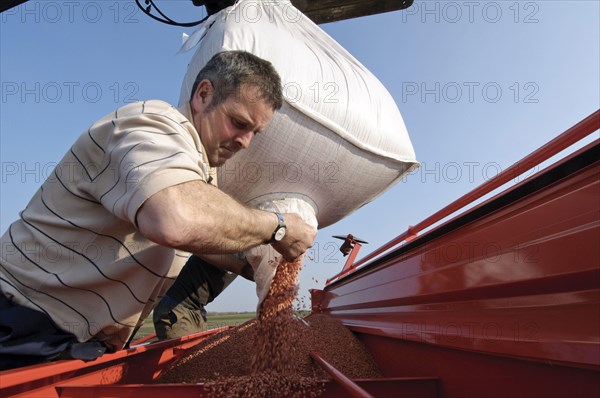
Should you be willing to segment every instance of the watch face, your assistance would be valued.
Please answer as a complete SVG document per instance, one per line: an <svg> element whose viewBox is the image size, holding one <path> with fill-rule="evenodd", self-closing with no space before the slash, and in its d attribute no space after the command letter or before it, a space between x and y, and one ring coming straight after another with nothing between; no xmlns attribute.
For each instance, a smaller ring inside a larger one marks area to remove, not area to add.
<svg viewBox="0 0 600 398"><path fill-rule="evenodd" d="M280 227L276 232L274 236L274 239L277 241L281 241L285 235L286 231L286 228L284 227Z"/></svg>

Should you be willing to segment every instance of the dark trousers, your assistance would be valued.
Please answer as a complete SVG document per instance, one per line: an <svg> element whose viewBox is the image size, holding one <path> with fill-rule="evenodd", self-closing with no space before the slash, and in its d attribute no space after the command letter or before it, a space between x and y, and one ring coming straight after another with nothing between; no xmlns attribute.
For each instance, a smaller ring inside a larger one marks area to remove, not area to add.
<svg viewBox="0 0 600 398"><path fill-rule="evenodd" d="M159 339L176 338L202 331L207 329L207 320L205 306L212 301L238 276L218 268L193 255L184 266L174 283L153 311L153 320L156 333Z"/></svg>
<svg viewBox="0 0 600 398"><path fill-rule="evenodd" d="M0 370L4 370L46 362L58 359L76 359L91 360L103 355L107 348L101 343L96 341L78 343L74 335L59 329L45 313L12 303L0 291Z"/></svg>

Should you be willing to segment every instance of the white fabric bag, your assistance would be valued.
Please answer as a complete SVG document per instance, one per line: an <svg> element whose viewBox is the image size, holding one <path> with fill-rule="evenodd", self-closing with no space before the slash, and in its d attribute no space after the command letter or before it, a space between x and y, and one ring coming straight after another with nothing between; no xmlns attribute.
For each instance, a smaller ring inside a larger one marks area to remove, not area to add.
<svg viewBox="0 0 600 398"><path fill-rule="evenodd" d="M198 72L215 53L228 50L244 50L270 61L281 75L286 100L264 133L256 136L248 149L237 154L218 170L219 188L249 206L264 208L277 201L280 205L292 197L294 203L302 202L313 209L307 222L316 224L320 228L333 224L374 199L419 165L401 115L392 97L378 79L350 54L288 1L258 0L242 0L216 14L184 44L184 49L197 48L187 70L181 90L180 102L189 101L192 87ZM278 207L283 213L287 207Z"/></svg>

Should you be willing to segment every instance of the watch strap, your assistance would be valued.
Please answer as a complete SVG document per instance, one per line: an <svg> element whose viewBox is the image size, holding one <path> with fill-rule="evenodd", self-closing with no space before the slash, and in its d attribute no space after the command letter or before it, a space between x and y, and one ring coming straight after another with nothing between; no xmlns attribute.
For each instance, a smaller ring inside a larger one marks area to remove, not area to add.
<svg viewBox="0 0 600 398"><path fill-rule="evenodd" d="M274 242L276 241L275 237L278 231L282 228L286 228L285 220L284 219L281 213L277 212L274 212L278 219L278 224L274 231L273 232L270 242Z"/></svg>

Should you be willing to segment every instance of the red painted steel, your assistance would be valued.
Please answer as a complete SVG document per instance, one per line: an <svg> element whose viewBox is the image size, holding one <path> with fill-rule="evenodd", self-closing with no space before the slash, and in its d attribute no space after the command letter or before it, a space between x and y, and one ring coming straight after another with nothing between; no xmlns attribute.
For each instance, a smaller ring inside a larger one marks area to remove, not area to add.
<svg viewBox="0 0 600 398"><path fill-rule="evenodd" d="M358 398L374 398L374 397L345 375L333 366L326 361L319 355L315 352L310 352L311 358L329 374L351 397Z"/></svg>
<svg viewBox="0 0 600 398"><path fill-rule="evenodd" d="M592 164L514 201L507 200L504 206L434 238L434 233L450 225L452 219L413 241L413 248L373 266L368 265L319 291L313 292L313 307L340 320L359 336L387 376L440 376L443 397L598 397L600 391L600 159ZM535 175L455 218L465 217L492 202L506 197L540 176L546 175L599 145L596 141ZM584 124L598 128L599 112Z"/></svg>
<svg viewBox="0 0 600 398"><path fill-rule="evenodd" d="M349 270L344 270L327 281L328 284L353 272L359 267L403 242L413 240L417 234L496 189L508 182L515 179L523 173L545 161L583 138L600 129L600 110L598 110L557 137L489 180L419 223L415 226L410 226L406 231L354 264Z"/></svg>
<svg viewBox="0 0 600 398"><path fill-rule="evenodd" d="M133 385L95 385L91 386L75 385L66 385L58 387L61 398L159 398L206 398L208 395L202 384L158 384L154 385L140 384ZM416 377L414 378L396 378L362 379L354 380L358 385L378 398L396 398L400 397L411 398L434 398L439 397L438 378ZM324 386L324 392L320 398L344 398L349 396L338 384L332 381L325 381Z"/></svg>
<svg viewBox="0 0 600 398"><path fill-rule="evenodd" d="M120 383L148 383L155 379L162 370L189 349L198 344L213 334L231 328L224 327L198 333L178 339L168 340L141 346L135 346L127 350L122 350L112 354L106 354L94 361L86 362L79 360L67 360L37 365L0 372L1 397L6 398L54 398L58 397L55 387L68 381L70 383L102 385Z"/></svg>
<svg viewBox="0 0 600 398"><path fill-rule="evenodd" d="M408 377L417 377L425 375L436 374L440 377L440 397L449 398L457 397L464 398L573 398L597 397L600 390L600 379L597 371L578 369L496 356L484 355L463 350L449 349L433 345L406 341L368 334L359 334L363 343L378 361L385 375L402 374ZM398 397L412 398L411 394Z"/></svg>
<svg viewBox="0 0 600 398"><path fill-rule="evenodd" d="M340 248L340 250L343 254L345 256L349 255L342 270L342 273L345 273L355 267L355 261L358 254L359 253L363 243L368 243L366 242L355 238L352 234L348 234L344 242ZM336 238L342 238L337 236L333 236Z"/></svg>

